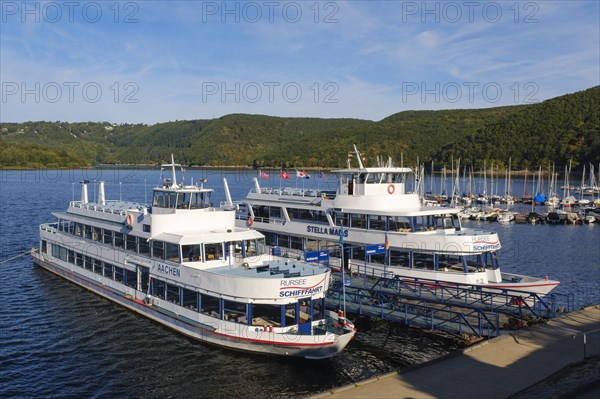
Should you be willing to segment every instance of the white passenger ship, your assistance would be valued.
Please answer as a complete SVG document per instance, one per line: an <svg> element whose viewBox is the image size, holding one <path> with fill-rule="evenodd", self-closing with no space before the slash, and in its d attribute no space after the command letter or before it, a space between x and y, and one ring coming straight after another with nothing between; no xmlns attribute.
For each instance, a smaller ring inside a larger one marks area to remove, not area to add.
<svg viewBox="0 0 600 399"><path fill-rule="evenodd" d="M238 226L249 225L266 235L266 243L293 257L318 251L339 257L340 239L341 233L348 267L354 272L383 276L397 275L404 278L430 280L443 283L477 286L487 289L516 290L545 295L558 285L558 281L501 272L496 252L502 247L496 232L463 228L459 219L460 208L422 206L417 190L406 192L407 185L414 174L411 168L394 167L390 160L386 166L364 168L359 151L355 148L348 161L348 168L332 172L338 176L337 190L322 190L290 188L262 188L255 178L255 187L241 203L238 213ZM358 168L350 167L353 156L358 160Z"/></svg>
<svg viewBox="0 0 600 399"><path fill-rule="evenodd" d="M164 185L154 189L152 207L136 203L105 200L103 181L99 185L98 203L88 202L87 183L82 182L82 200L71 202L66 212L54 213L58 222L40 225L40 250L33 255L36 264L91 291L190 337L229 348L267 354L284 355L316 359L328 358L343 350L356 333L352 324L340 314L326 310L324 300L330 279L330 269L324 266L266 255L263 235L255 230L235 226L235 216L226 182L224 184L228 202L217 208L210 203L212 190L199 185L186 186L177 183L174 160L168 167L172 168L172 179L164 179Z"/></svg>

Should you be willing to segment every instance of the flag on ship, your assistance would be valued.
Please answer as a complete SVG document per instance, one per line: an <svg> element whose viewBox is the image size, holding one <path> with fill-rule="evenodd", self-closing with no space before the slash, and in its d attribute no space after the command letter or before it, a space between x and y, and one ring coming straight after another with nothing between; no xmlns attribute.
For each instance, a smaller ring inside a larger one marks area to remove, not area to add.
<svg viewBox="0 0 600 399"><path fill-rule="evenodd" d="M296 176L297 178L308 179L310 178L310 174L309 174L305 172L300 171L296 171Z"/></svg>
<svg viewBox="0 0 600 399"><path fill-rule="evenodd" d="M318 177L322 179L325 179L326 177L326 175L321 171L318 172Z"/></svg>
<svg viewBox="0 0 600 399"><path fill-rule="evenodd" d="M290 179L290 175L289 172L281 171L280 172L280 179Z"/></svg>
<svg viewBox="0 0 600 399"><path fill-rule="evenodd" d="M269 179L268 178L270 177L268 173L263 172L261 168L259 171L259 178Z"/></svg>

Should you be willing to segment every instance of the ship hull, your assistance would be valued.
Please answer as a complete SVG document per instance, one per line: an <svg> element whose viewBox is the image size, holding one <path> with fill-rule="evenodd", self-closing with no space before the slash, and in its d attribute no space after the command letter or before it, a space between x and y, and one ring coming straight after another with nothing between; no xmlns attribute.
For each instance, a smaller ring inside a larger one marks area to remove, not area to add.
<svg viewBox="0 0 600 399"><path fill-rule="evenodd" d="M183 315L183 308L181 314L161 306L161 300L149 297L144 293L125 286L120 289L116 287L117 283L105 281L101 277L84 275L59 264L62 262L44 258L40 253L32 253L34 264L98 295L193 339L210 344L235 350L270 355L276 355L314 359L325 359L333 356L342 351L353 337L354 331L339 335L328 333L313 335L302 335L294 333L278 333L268 328L245 325L208 317L198 314L194 318Z"/></svg>

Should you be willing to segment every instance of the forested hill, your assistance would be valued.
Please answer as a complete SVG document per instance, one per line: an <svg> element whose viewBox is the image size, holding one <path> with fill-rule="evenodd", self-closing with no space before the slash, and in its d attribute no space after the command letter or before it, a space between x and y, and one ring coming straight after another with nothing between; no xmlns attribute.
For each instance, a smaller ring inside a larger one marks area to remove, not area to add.
<svg viewBox="0 0 600 399"><path fill-rule="evenodd" d="M0 167L77 167L104 164L156 164L169 159L172 152L182 164L219 166L230 165L251 165L267 167L340 167L345 165L348 153L355 143L370 161L378 155L391 156L398 161L402 155L405 163L434 160L437 165L449 164L451 157L462 159L462 164L479 167L484 160L505 163L511 158L515 168L553 163L560 166L573 159L574 165L591 162L600 163L600 85L587 90L555 98L536 104L482 109L400 112L377 122L353 119L286 118L257 115L234 114L211 120L177 121L153 125L131 124L46 122L4 123L0 125Z"/></svg>

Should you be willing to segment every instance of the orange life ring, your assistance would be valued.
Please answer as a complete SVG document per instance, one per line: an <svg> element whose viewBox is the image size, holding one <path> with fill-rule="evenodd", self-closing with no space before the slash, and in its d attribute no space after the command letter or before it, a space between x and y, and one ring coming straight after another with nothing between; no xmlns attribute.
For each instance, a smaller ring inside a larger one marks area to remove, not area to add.
<svg viewBox="0 0 600 399"><path fill-rule="evenodd" d="M392 195L395 191L395 186L393 184L389 184L387 190L388 194Z"/></svg>
<svg viewBox="0 0 600 399"><path fill-rule="evenodd" d="M247 223L248 227L252 227L254 223L254 219L251 215L248 219Z"/></svg>
<svg viewBox="0 0 600 399"><path fill-rule="evenodd" d="M134 217L133 214L129 213L126 218L126 224L129 226L133 226L134 221Z"/></svg>

